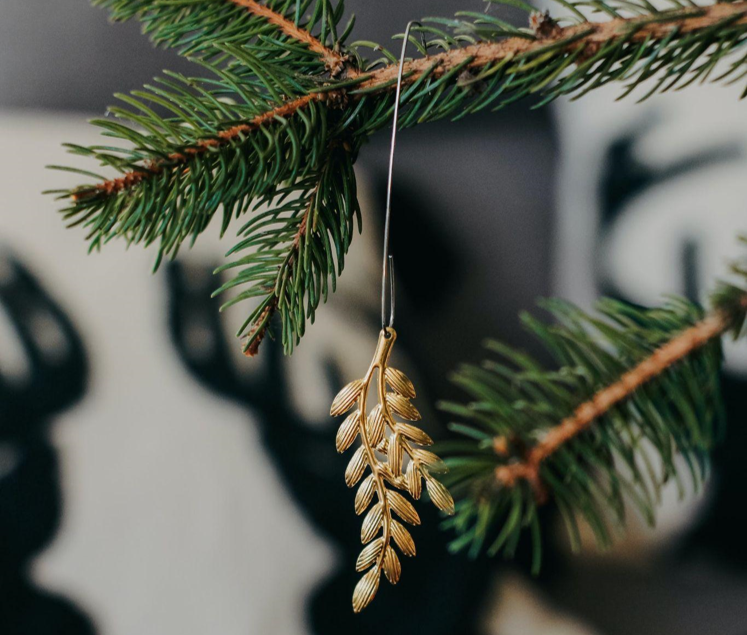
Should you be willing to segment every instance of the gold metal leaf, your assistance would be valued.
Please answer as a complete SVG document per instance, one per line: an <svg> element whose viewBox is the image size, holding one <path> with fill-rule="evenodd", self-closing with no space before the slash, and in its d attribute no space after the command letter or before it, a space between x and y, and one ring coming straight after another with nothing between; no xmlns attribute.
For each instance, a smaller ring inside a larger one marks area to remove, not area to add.
<svg viewBox="0 0 747 635"><path fill-rule="evenodd" d="M425 477L426 483L426 487L431 500L436 506L436 507L450 515L455 514L454 502L453 498L445 486L428 473Z"/></svg>
<svg viewBox="0 0 747 635"><path fill-rule="evenodd" d="M410 494L415 500L419 500L422 490L422 483L420 470L414 462L410 462L406 471L405 478L407 489Z"/></svg>
<svg viewBox="0 0 747 635"><path fill-rule="evenodd" d="M366 450L364 446L360 446L356 451L348 464L345 474L345 481L348 487L352 487L361 479L366 467Z"/></svg>
<svg viewBox="0 0 747 635"><path fill-rule="evenodd" d="M352 444L357 436L359 431L359 420L360 414L358 410L348 415L348 416L338 430L336 438L336 447L338 452L341 453L345 452Z"/></svg>
<svg viewBox="0 0 747 635"><path fill-rule="evenodd" d="M360 395L363 388L363 380L355 380L344 387L335 398L332 404L330 412L331 416L338 416L350 410Z"/></svg>
<svg viewBox="0 0 747 635"><path fill-rule="evenodd" d="M372 446L377 446L383 440L385 431L385 419L381 405L379 403L369 415L367 421L367 429L368 439Z"/></svg>
<svg viewBox="0 0 747 635"><path fill-rule="evenodd" d="M386 381L395 392L405 397L412 399L416 397L416 392L413 384L409 378L405 374L398 370L390 367L386 369L385 374Z"/></svg>
<svg viewBox="0 0 747 635"><path fill-rule="evenodd" d="M389 582L394 585L399 581L401 573L401 565L398 557L392 546L387 546L383 561L383 570Z"/></svg>
<svg viewBox="0 0 747 635"><path fill-rule="evenodd" d="M403 450L399 435L395 434L390 441L388 449L388 466L393 476L396 477L401 475L401 471L403 456Z"/></svg>
<svg viewBox="0 0 747 635"><path fill-rule="evenodd" d="M355 512L359 515L363 513L368 507L372 501L376 486L374 474L370 474L362 482L356 494L355 501Z"/></svg>
<svg viewBox="0 0 747 635"><path fill-rule="evenodd" d="M387 403L390 409L401 417L411 421L416 421L421 419L421 416L419 412L411 403L407 398L395 393L387 393L386 398Z"/></svg>
<svg viewBox="0 0 747 635"><path fill-rule="evenodd" d="M381 570L377 567L369 570L361 579L357 584L354 591L352 603L354 612L358 613L364 609L374 598L378 589Z"/></svg>
<svg viewBox="0 0 747 635"><path fill-rule="evenodd" d="M420 445L426 446L434 444L430 436L419 428L413 425L404 423L398 423L396 427L397 431L405 437Z"/></svg>
<svg viewBox="0 0 747 635"><path fill-rule="evenodd" d="M379 556L384 545L384 537L379 537L366 546L360 553L356 563L356 571L360 572L365 570L375 563Z"/></svg>
<svg viewBox="0 0 747 635"><path fill-rule="evenodd" d="M390 522L390 528L394 541L405 556L412 557L416 556L416 547L411 535L407 529L400 523L393 519Z"/></svg>
<svg viewBox="0 0 747 635"><path fill-rule="evenodd" d="M432 452L418 448L413 451L414 458L424 465L428 466L430 471L444 472L449 471L442 459Z"/></svg>
<svg viewBox="0 0 747 635"><path fill-rule="evenodd" d="M384 506L379 502L369 511L364 520L361 531L361 540L363 544L370 542L375 536L382 524L384 512Z"/></svg>
<svg viewBox="0 0 747 635"><path fill-rule="evenodd" d="M410 502L405 499L402 495L394 491L388 492L387 499L389 505L403 520L413 525L419 525L421 521L416 511Z"/></svg>

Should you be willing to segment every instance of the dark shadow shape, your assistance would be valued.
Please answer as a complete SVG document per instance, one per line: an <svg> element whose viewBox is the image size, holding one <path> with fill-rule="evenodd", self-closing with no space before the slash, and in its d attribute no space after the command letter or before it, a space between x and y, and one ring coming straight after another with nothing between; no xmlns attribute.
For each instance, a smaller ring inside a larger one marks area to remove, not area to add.
<svg viewBox="0 0 747 635"><path fill-rule="evenodd" d="M423 187L414 187L411 182L394 182L392 193L393 207L390 243L392 252L395 256L395 265L397 285L402 291L397 295L407 299L407 305L417 313L427 312L443 305L446 299L452 296L459 281L464 275L464 267L445 231L434 223L433 215L428 213L429 201L422 196ZM378 193L376 209L381 210L378 226L383 227L384 212L386 205L386 176L382 173L376 180L379 185L375 188ZM417 196L412 192L421 192Z"/></svg>
<svg viewBox="0 0 747 635"><path fill-rule="evenodd" d="M603 160L604 166L600 179L600 221L603 233L613 224L631 200L649 189L660 186L665 183L697 172L704 169L724 164L739 158L742 154L740 144L732 144L706 148L681 158L663 167L652 166L638 159L635 155L635 148L656 126L658 118L654 118L619 136L610 143Z"/></svg>
<svg viewBox="0 0 747 635"><path fill-rule="evenodd" d="M21 343L30 368L29 377L15 380L0 376L0 632L4 635L92 635L95 630L89 618L69 600L37 588L28 575L30 561L53 540L61 518L62 506L57 453L47 439L51 419L79 400L85 392L88 375L88 364L81 339L69 318L23 265L15 259L8 259L5 264L9 272L6 282L0 282L0 306L6 311Z"/></svg>

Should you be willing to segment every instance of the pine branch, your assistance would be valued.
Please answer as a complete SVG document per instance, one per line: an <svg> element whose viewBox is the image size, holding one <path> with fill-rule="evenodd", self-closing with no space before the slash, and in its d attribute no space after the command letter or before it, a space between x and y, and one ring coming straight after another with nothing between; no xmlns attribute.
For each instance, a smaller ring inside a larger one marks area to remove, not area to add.
<svg viewBox="0 0 747 635"><path fill-rule="evenodd" d="M285 272L293 271L299 261L301 251L302 241L309 232L309 220L315 209L321 184L321 180L308 196L308 203L284 260L284 266L279 267L279 277L275 283L275 287L270 291L267 299L262 304L262 309L257 320L247 334L243 352L249 357L253 357L258 354L260 345L266 334L273 318L279 307L279 298L277 289L281 288L288 283L280 275ZM291 283L290 288L296 286Z"/></svg>
<svg viewBox="0 0 747 635"><path fill-rule="evenodd" d="M659 376L676 363L732 328L731 316L719 312L708 316L657 349L632 369L623 374L619 380L601 389L575 409L574 413L546 432L544 438L529 451L525 460L496 468L495 474L499 484L505 487L513 487L520 478L533 485L539 500L544 498L539 472L540 464L558 451L571 440L586 430L614 407L627 399L645 383ZM494 439L493 446L499 454L504 454L507 440L502 436Z"/></svg>
<svg viewBox="0 0 747 635"><path fill-rule="evenodd" d="M78 189L71 194L72 201L77 202L102 192L108 196L121 193L140 184L144 179L161 174L166 169L178 169L191 159L206 152L242 139L244 135L257 131L262 127L294 114L314 100L316 96L312 94L301 97L256 115L247 123L238 124L218 132L214 138L200 139L193 145L184 147L180 151L169 154L167 159L151 161L136 169L132 170L117 178L106 180L91 187Z"/></svg>
<svg viewBox="0 0 747 635"><path fill-rule="evenodd" d="M352 159L348 149L343 148L328 148L324 162L317 172L281 190L273 190L256 204L264 211L258 210L240 232L242 239L227 255L241 257L219 268L216 274L239 269L239 273L216 291L216 295L237 287L247 288L224 304L222 309L259 297L259 302L239 330L239 336L244 336L243 349L248 356L254 356L271 325L273 316L279 312L286 352L290 353L303 336L307 319L313 321L320 302L325 301L344 265L344 258L354 234L353 219L360 221Z"/></svg>
<svg viewBox="0 0 747 635"><path fill-rule="evenodd" d="M273 199L274 193L318 175L329 147L346 147L351 163L366 140L391 124L397 60L387 51L366 41L345 45L353 23L337 34L344 7L326 0L270 0L262 5L254 0L180 0L153 3L142 0L102 0L117 19L139 18L156 41L195 56L208 77L193 79L170 73L145 90L119 96L127 105L109 111L125 125L111 119L95 121L105 134L130 144L123 148L70 146L72 151L90 157L119 174L98 177L96 182L58 193L70 203L62 212L71 225L85 225L93 249L117 237L147 245L159 243L158 260L176 254L184 241L195 242L221 208L223 233L233 220ZM610 82L625 82L625 95L647 82L652 86L642 98L709 78L720 63L725 68L713 81L741 81L747 55L737 55L747 39L747 1L686 8L673 0L674 10L658 11L646 2L595 2L594 7L610 15L608 22L589 23L583 2L563 5L584 22L566 26L544 14L531 14L531 29L512 26L488 15L463 12L453 19L430 19L417 29L430 41L427 51L412 37L422 56L406 62L400 125L406 127L444 118L457 119L487 108L495 109L532 95L544 95L539 106L563 95L579 96ZM315 312L318 290L297 289L296 315L284 329L284 348L290 352ZM353 219L337 219L339 230L330 234L331 246L319 268L336 275L349 242L341 229ZM382 59L366 60L362 54L367 47L382 52ZM252 278L247 292L254 298L263 288ZM246 325L241 334L265 332L255 323ZM322 192L330 201L339 195L340 189ZM251 315L262 321L273 311ZM304 295L315 298L311 305L299 299Z"/></svg>
<svg viewBox="0 0 747 635"><path fill-rule="evenodd" d="M500 41L477 44L407 62L404 68L404 85L414 84L427 75L436 80L457 70L464 71L479 71L496 63L558 48L563 53L570 55L584 53L580 60L594 58L602 47L620 39L635 43L663 40L676 31L681 35L706 30L727 21L729 25L747 25L747 3L739 2L732 4L719 4L708 7L669 12L653 20L649 17L619 18L597 25L588 23L564 28L553 28L550 35L536 39L515 37ZM368 94L394 91L399 64L393 63L369 73L351 73L352 77L343 81L344 87L338 89L333 82L321 92L315 92L292 100L257 116L250 122L220 131L215 137L200 140L195 144L170 157L172 167L177 167L189 157L236 138L239 134L252 132L280 117L289 117L315 99L339 102L348 98L357 100ZM118 179L107 181L95 186L109 193L115 193L138 184L149 171L160 170L162 166L144 166L144 171L134 170ZM304 41L301 33L318 44L313 49L323 57L334 56L338 63L343 63L342 57L323 46L306 32L301 31L295 37ZM252 0L225 0L248 6L262 7ZM287 25L288 21L268 10L269 14L276 16L277 24ZM283 30L291 35L294 31L290 26L283 26Z"/></svg>
<svg viewBox="0 0 747 635"><path fill-rule="evenodd" d="M227 0L245 8L252 13L262 17L272 24L276 25L281 31L293 39L306 44L310 50L317 54L322 60L326 68L333 77L342 71L347 60L344 56L328 48L306 30L300 28L292 21L281 14L254 0Z"/></svg>
<svg viewBox="0 0 747 635"><path fill-rule="evenodd" d="M451 443L451 488L459 498L456 517L448 524L458 532L452 549L468 548L476 555L494 531L487 553L513 555L525 528L530 531L534 553L534 570L539 567L542 552L538 508L551 501L563 517L574 549L580 545L579 520L585 520L603 549L612 543L612 529L625 527L626 505L631 502L652 525L661 487L671 479L684 491L675 457L684 457L696 486L706 474L708 453L717 437L720 416L720 337L728 331L741 336L747 314L747 289L723 284L712 298L714 310L706 317L696 305L673 299L662 309L645 310L612 300L601 301L598 308L604 319L595 318L564 302L545 303L558 322L549 327L527 316L523 319L558 364L558 370L548 370L529 356L492 341L488 347L501 358L485 362L481 367L463 366L453 378L473 398L469 404L443 403L441 407L469 424L452 424L452 429L470 440ZM653 455L659 456L660 466L652 464Z"/></svg>
<svg viewBox="0 0 747 635"><path fill-rule="evenodd" d="M404 68L405 84L413 84L427 72L438 79L456 69L472 71L478 71L497 62L556 51L571 55L582 51L583 56L574 59L579 63L592 59L604 47L623 39L627 43L638 43L663 40L675 34L679 37L713 28L726 23L735 26L747 24L747 3L736 2L695 8L684 9L646 16L638 16L630 18L618 18L597 24L586 22L578 25L562 28L555 25L545 34L538 34L535 38L513 37L496 42L486 42L451 50L435 55L408 62ZM367 91L390 90L397 77L398 64L390 64L361 80L358 89Z"/></svg>
<svg viewBox="0 0 747 635"><path fill-rule="evenodd" d="M122 21L137 19L143 24L143 30L156 44L176 48L180 53L190 56L213 56L218 52L216 48L226 44L250 46L256 51L263 49L272 55L283 54L278 49L285 45L296 54L286 61L297 61L310 66L307 70L313 70L314 58L318 59L333 76L344 68L347 59L311 33L312 29L320 27L323 39L336 37L336 26L342 16L342 6L334 7L329 0L269 0L262 2L251 0L173 0L163 1L143 0L92 0L92 4L109 9L113 20ZM272 41L272 47L255 46L257 41ZM301 44L311 55L303 54L303 49L291 48L292 43ZM278 38L279 33L288 37L289 41Z"/></svg>

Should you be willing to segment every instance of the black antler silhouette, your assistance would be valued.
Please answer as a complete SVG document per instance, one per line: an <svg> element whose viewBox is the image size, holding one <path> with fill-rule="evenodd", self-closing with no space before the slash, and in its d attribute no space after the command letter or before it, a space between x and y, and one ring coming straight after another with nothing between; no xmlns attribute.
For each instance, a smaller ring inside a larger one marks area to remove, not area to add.
<svg viewBox="0 0 747 635"><path fill-rule="evenodd" d="M88 365L83 344L71 321L22 264L13 258L1 264L9 273L0 280L0 307L6 311L21 343L28 362L29 374L21 380L13 381L0 375L0 631L5 635L26 635L30 633L58 633L62 635L89 635L95 632L89 619L68 600L41 590L28 579L28 564L52 539L57 530L62 508L56 451L46 438L50 419L82 397L87 383Z"/></svg>

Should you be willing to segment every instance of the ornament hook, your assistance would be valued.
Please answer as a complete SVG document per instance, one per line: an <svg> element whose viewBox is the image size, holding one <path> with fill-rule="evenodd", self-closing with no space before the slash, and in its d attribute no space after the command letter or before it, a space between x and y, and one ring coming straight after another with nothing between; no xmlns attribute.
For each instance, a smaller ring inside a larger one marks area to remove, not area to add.
<svg viewBox="0 0 747 635"><path fill-rule="evenodd" d="M395 293L393 256L389 254L389 245L394 157L398 127L400 101L406 50L409 39L411 27L416 24L422 26L419 21L410 21L407 25L404 34L398 70L389 160L383 247L382 282L381 305L382 329L392 328L395 315ZM427 55L427 44L421 32L422 45Z"/></svg>

